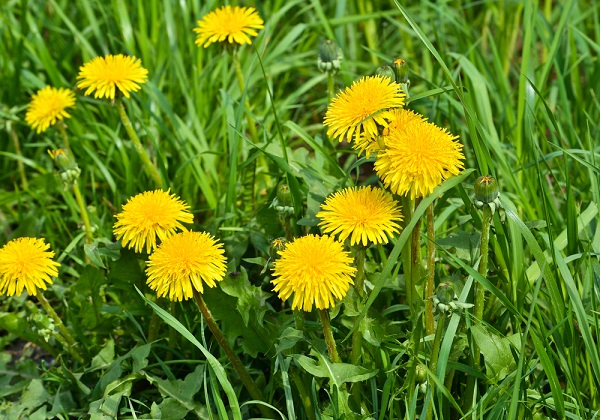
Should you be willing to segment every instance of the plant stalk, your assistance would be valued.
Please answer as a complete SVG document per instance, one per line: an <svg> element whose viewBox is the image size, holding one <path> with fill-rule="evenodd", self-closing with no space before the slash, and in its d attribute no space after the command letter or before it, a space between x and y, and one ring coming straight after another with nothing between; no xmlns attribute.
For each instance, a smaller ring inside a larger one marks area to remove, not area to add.
<svg viewBox="0 0 600 420"><path fill-rule="evenodd" d="M365 296L364 287L364 269L366 253L365 247L359 244L356 250L355 262L357 269L355 280L355 289L357 292L359 302L362 304ZM357 365L361 356L362 350L361 346L362 344L362 333L358 327L352 335L352 343L351 358L352 364ZM357 305L360 311L361 305ZM354 319L358 320L358 316Z"/></svg>
<svg viewBox="0 0 600 420"><path fill-rule="evenodd" d="M427 269L428 267L427 277L424 300L425 300L425 318L426 334L429 335L434 333L434 327L433 298L435 286L435 236L433 203L427 208L426 224L427 222Z"/></svg>
<svg viewBox="0 0 600 420"><path fill-rule="evenodd" d="M320 309L319 313L323 328L325 339L327 346L328 352L333 363L339 363L340 361L332 331L328 314L325 309Z"/></svg>
<svg viewBox="0 0 600 420"><path fill-rule="evenodd" d="M247 94L245 98L246 116L247 120L248 130L252 139L254 143L258 143L259 139L254 120L249 112L250 108L250 102ZM236 48L232 54L233 61L238 84L241 94L243 94L245 90L245 84L243 72L239 61L238 52Z"/></svg>
<svg viewBox="0 0 600 420"><path fill-rule="evenodd" d="M122 101L119 97L115 102L123 125L128 134L141 161L146 171L152 178L157 189L163 189L163 181L155 165L151 161L146 151L140 141L127 114Z"/></svg>
<svg viewBox="0 0 600 420"><path fill-rule="evenodd" d="M61 335L67 343L66 349L81 365L85 364L84 358L79 351L77 343L60 318L56 313L52 307L43 295L40 290L36 295L38 300L46 312L53 320Z"/></svg>
<svg viewBox="0 0 600 420"><path fill-rule="evenodd" d="M253 399L266 402L266 400L258 387L248 372L235 352L232 350L205 303L201 295L198 291L194 290L194 297L198 307L207 324L213 335L226 354L235 369L239 375L241 380ZM257 405L263 416L270 418L273 416L273 412L269 408L262 405Z"/></svg>
<svg viewBox="0 0 600 420"><path fill-rule="evenodd" d="M411 263L410 284L407 286L410 287L410 297L409 306L412 314L414 311L413 306L418 297L416 289L416 284L421 280L421 248L420 244L421 222L417 221L416 225L415 225L411 235ZM422 199L420 197L415 199L414 206L414 210L418 207ZM407 288L407 299L409 294Z"/></svg>
<svg viewBox="0 0 600 420"><path fill-rule="evenodd" d="M481 255L478 272L483 277L487 277L489 246L489 233L493 215L489 205L484 205L483 209L482 226L480 249L480 255ZM483 321L483 316L485 296L485 288L478 282L476 286L475 299L474 316L481 321ZM480 366L480 348L475 344L474 349L474 366L475 370L479 370Z"/></svg>
<svg viewBox="0 0 600 420"><path fill-rule="evenodd" d="M439 316L436 330L435 331L435 336L432 348L432 352L430 360L430 371L434 374L436 374L437 366L438 359L444 331L446 326L446 317L442 312ZM435 390L435 383L432 381L430 381L431 396L431 400L427 410L426 420L431 420L433 417L433 410Z"/></svg>

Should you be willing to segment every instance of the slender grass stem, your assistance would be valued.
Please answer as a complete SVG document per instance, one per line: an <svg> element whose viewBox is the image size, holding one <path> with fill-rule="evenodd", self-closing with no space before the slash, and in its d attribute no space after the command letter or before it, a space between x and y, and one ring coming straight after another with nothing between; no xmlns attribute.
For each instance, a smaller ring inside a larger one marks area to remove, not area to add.
<svg viewBox="0 0 600 420"><path fill-rule="evenodd" d="M127 114L122 101L119 97L115 102L123 125L128 134L141 161L146 171L152 178L155 184L156 188L161 189L163 188L163 181L155 165L151 161L146 151L140 141Z"/></svg>
<svg viewBox="0 0 600 420"><path fill-rule="evenodd" d="M327 347L331 360L335 363L339 363L340 361L332 331L328 314L325 309L320 309L319 313L323 328L323 330Z"/></svg>
<svg viewBox="0 0 600 420"><path fill-rule="evenodd" d="M85 364L85 359L79 351L77 343L60 318L56 313L52 307L40 291L36 296L38 300L48 315L52 318L62 337L67 345L65 349L81 364Z"/></svg>
<svg viewBox="0 0 600 420"><path fill-rule="evenodd" d="M194 290L194 297L198 307L208 326L217 341L228 357L237 373L239 374L241 380L253 399L266 402L266 400L258 387L235 352L231 348L227 342L222 332L212 316L201 295L198 291ZM274 414L269 408L262 405L257 405L263 416L270 418Z"/></svg>
<svg viewBox="0 0 600 420"><path fill-rule="evenodd" d="M427 251L427 267L428 269L424 300L425 300L425 322L427 335L433 334L434 330L433 297L435 286L435 238L434 219L433 202L427 209Z"/></svg>
<svg viewBox="0 0 600 420"><path fill-rule="evenodd" d="M18 137L13 125L11 124L9 131L12 142L15 149L15 153L20 157L22 157L22 153ZM21 180L21 185L24 191L28 189L28 183L23 163L21 159L17 159L17 166L18 170Z"/></svg>

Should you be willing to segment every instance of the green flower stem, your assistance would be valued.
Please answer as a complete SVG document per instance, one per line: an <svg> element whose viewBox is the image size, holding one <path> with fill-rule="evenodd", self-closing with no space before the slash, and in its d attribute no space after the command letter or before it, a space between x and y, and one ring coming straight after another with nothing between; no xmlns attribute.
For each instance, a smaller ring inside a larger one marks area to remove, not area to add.
<svg viewBox="0 0 600 420"><path fill-rule="evenodd" d="M428 335L433 334L434 330L433 298L435 285L435 237L434 220L433 203L428 207L426 216L427 224L427 236L428 240L427 245L427 267L428 269L424 300L425 300L425 316L426 334Z"/></svg>
<svg viewBox="0 0 600 420"><path fill-rule="evenodd" d="M238 53L237 49L233 51L232 55L234 66L239 88L242 95L245 89L245 84L243 72L239 60ZM245 102L245 106L247 111L246 115L247 119L248 130L252 139L254 143L258 143L259 139L254 120L249 112L250 108L250 104L248 96L246 94Z"/></svg>
<svg viewBox="0 0 600 420"><path fill-rule="evenodd" d="M89 244L93 242L93 236L89 217L83 197L78 186L77 181L74 181L72 185L73 192L77 203L79 208L80 214L85 227L86 243Z"/></svg>
<svg viewBox="0 0 600 420"><path fill-rule="evenodd" d="M446 326L446 317L444 314L440 314L438 321L437 327L435 331L435 336L433 344L429 367L430 371L435 374L437 369L437 364L444 331ZM434 396L435 386L432 381L430 381L431 391L431 399L426 416L426 420L431 420L433 417L433 400Z"/></svg>
<svg viewBox="0 0 600 420"><path fill-rule="evenodd" d="M403 247L401 257L402 261L403 273L405 284L406 302L410 309L412 301L412 289L410 279L411 281L411 242L407 241ZM409 224L412 217L412 207L414 203L411 199L405 196L401 196L401 203L404 215L404 219L402 222L402 227L405 228Z"/></svg>
<svg viewBox="0 0 600 420"><path fill-rule="evenodd" d="M327 72L328 78L327 88L328 98L328 104L330 104L334 96L335 83L334 82L334 73L333 71L329 71Z"/></svg>
<svg viewBox="0 0 600 420"><path fill-rule="evenodd" d="M220 329L212 316L201 295L198 291L194 290L194 297L198 307L212 333L217 341L224 351L239 375L241 380L253 399L266 402L266 400L258 387L246 369L237 355L230 347ZM258 406L263 416L269 418L273 418L273 412L262 404Z"/></svg>
<svg viewBox="0 0 600 420"><path fill-rule="evenodd" d="M22 157L22 152L20 146L19 140L16 132L11 123L9 126L9 132L15 149L15 153L20 157ZM28 183L23 163L21 159L17 159L17 165L21 180L21 185L24 191L28 189ZM7 121L7 126L9 123Z"/></svg>
<svg viewBox="0 0 600 420"><path fill-rule="evenodd" d="M62 337L67 344L66 349L76 360L78 362L83 365L85 362L84 358L79 351L78 347L76 342L72 336L47 300L46 300L41 291L39 291L36 296L38 300L48 315L52 318Z"/></svg>
<svg viewBox="0 0 600 420"><path fill-rule="evenodd" d="M480 249L480 253L481 257L479 265L479 273L483 277L487 277L488 265L489 243L489 233L493 215L489 205L484 205L483 209L482 226ZM474 317L480 320L483 320L483 316L485 297L485 289L482 284L477 283L476 287L475 298ZM480 367L480 351L477 345L475 345L474 354L474 366L477 371Z"/></svg>
<svg viewBox="0 0 600 420"><path fill-rule="evenodd" d="M78 185L77 181L74 181L72 185L73 192L79 209L80 215L85 227L86 243L89 244L93 242L93 237L92 232L91 225L85 202ZM65 150L73 156L73 153L70 147L70 144L66 130L66 127L63 121L58 122L58 127L62 137ZM89 259L86 254L85 261L89 264Z"/></svg>
<svg viewBox="0 0 600 420"><path fill-rule="evenodd" d="M419 220L413 229L411 237L411 260L410 281L407 287L407 298L408 296L408 288L410 288L410 297L409 304L411 312L414 311L413 306L417 298L416 284L421 280L421 255L420 238L421 224ZM414 203L414 207L416 210L422 199L420 198L416 198Z"/></svg>
<svg viewBox="0 0 600 420"><path fill-rule="evenodd" d="M138 155L142 162L147 173L151 176L155 183L156 188L161 189L163 188L163 181L157 169L151 161L146 151L140 141L133 127L131 122L126 113L125 108L121 99L117 98L115 101L121 120L131 140Z"/></svg>
<svg viewBox="0 0 600 420"><path fill-rule="evenodd" d="M319 313L323 328L325 339L327 346L328 352L332 361L335 363L339 363L340 361L332 331L327 311L324 309L320 309Z"/></svg>
<svg viewBox="0 0 600 420"><path fill-rule="evenodd" d="M357 271L355 278L355 289L358 295L358 299L362 302L365 296L364 287L364 270L366 251L365 246L358 245L356 251L355 260ZM351 360L353 364L357 365L361 356L361 352L362 333L358 327L352 335L352 341ZM359 320L357 316L355 320Z"/></svg>

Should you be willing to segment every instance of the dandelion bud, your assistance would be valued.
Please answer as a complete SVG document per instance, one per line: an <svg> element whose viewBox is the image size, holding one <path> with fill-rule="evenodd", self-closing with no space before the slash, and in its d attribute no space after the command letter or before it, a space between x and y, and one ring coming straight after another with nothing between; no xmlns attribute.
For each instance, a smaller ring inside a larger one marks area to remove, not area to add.
<svg viewBox="0 0 600 420"><path fill-rule="evenodd" d="M58 149L56 150L48 150L49 155L51 156L55 163L59 171L62 180L66 188L76 181L80 175L81 171L78 166L76 161L71 153L63 149Z"/></svg>
<svg viewBox="0 0 600 420"><path fill-rule="evenodd" d="M387 65L385 65L380 67L376 70L376 75L379 75L383 77L388 77L391 81L395 81L396 79L396 74L393 68Z"/></svg>
<svg viewBox="0 0 600 420"><path fill-rule="evenodd" d="M415 378L416 382L420 384L426 382L427 376L427 374L425 366L421 364L416 365L415 374Z"/></svg>
<svg viewBox="0 0 600 420"><path fill-rule="evenodd" d="M436 292L436 296L440 303L446 305L454 300L455 293L453 284L449 282L443 282L438 285Z"/></svg>
<svg viewBox="0 0 600 420"><path fill-rule="evenodd" d="M287 244L287 242L286 238L281 237L275 239L271 241L271 245L269 251L269 255L271 259L275 260L279 258L279 251L283 251L285 248Z"/></svg>
<svg viewBox="0 0 600 420"><path fill-rule="evenodd" d="M395 78L396 82L401 84L405 83L409 83L408 74L408 65L405 60L401 59L402 58L397 58L392 62L392 66L394 70L395 74Z"/></svg>
<svg viewBox="0 0 600 420"><path fill-rule="evenodd" d="M318 57L317 64L319 69L324 72L335 71L339 70L341 66L341 62L343 58L342 52L334 40L327 39L320 42L318 53Z"/></svg>
<svg viewBox="0 0 600 420"><path fill-rule="evenodd" d="M475 196L476 200L485 204L493 202L497 198L499 194L499 190L497 182L495 178L490 175L486 175L478 178L475 183L474 187L475 191Z"/></svg>
<svg viewBox="0 0 600 420"><path fill-rule="evenodd" d="M291 192L287 184L282 184L277 187L276 197L272 202L270 207L274 208L281 216L288 217L294 213L293 200Z"/></svg>

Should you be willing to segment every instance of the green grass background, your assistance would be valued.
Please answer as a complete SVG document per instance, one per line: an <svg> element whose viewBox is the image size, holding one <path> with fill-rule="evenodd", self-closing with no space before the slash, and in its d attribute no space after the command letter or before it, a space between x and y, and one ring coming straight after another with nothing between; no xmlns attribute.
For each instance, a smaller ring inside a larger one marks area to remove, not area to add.
<svg viewBox="0 0 600 420"><path fill-rule="evenodd" d="M327 106L327 77L315 67L319 39L335 38L344 53L343 69L336 76L336 88L342 88L398 56L410 65L410 107L457 135L465 147L466 167L475 169L462 183L444 193L435 205L437 239L467 236L481 227L479 211L471 205L471 186L477 176L491 172L499 181L504 211L494 216L490 273L486 280L475 272L476 254L470 238L439 247L437 277L461 276L466 284L483 283L489 294L486 331L521 338L511 349L515 366L501 381L491 381L451 356L452 338L459 337L458 315L450 319L438 365L456 371L455 387L426 400L441 418L535 418L594 418L599 407L600 363L598 344L600 164L600 105L597 94L600 83L600 4L588 1L396 1L259 1L252 3L266 22L253 44L240 50L246 90L240 91L231 57L216 45L198 49L193 31L199 18L223 3L215 1L179 1L5 0L0 6L0 227L2 243L21 235L46 237L63 264L54 297L67 313L96 298L97 320L71 320L94 355L115 339L123 344L107 361L145 348L142 337L152 313L144 302L130 303L131 281L143 289L143 274L131 254L102 270L85 267L78 208L69 191L63 191L46 150L61 146L60 133L53 128L38 136L23 122L30 95L47 84L74 89L79 66L95 56L122 53L138 56L149 71L149 81L125 104L137 132L171 189L192 206L197 227L214 233L226 242L231 270L247 269L252 287L268 293L268 281L258 268L241 259L266 257L269 240L282 232L269 205L279 182L288 182L297 198L296 211L309 225L325 195L341 186L376 181L367 169L358 173L355 153L332 145L321 123ZM98 238L112 239L113 216L130 196L153 188L121 124L114 106L78 93L78 102L67 123L71 144L82 172L80 181ZM383 363L377 376L365 381L364 408L375 418L413 418L423 407L405 400L404 372L401 368L401 336L381 347ZM286 375L290 360L272 344L266 354L245 357L252 371L271 371L264 383L273 404L289 418L312 418ZM99 362L85 374L107 382L74 400L65 411L84 416L91 401L106 401L106 383L127 382L126 369L116 372ZM231 402L221 392L213 370L202 370L202 400L222 417ZM134 385L114 411L147 413L156 393ZM162 380L181 390L180 380L195 369L185 364L173 368L157 353L150 366L168 379L144 379L154 386ZM305 380L306 393L314 406L335 417L335 396L322 393L328 386ZM42 375L47 388L77 388L78 377L61 371ZM474 406L457 409L468 376L480 378ZM26 319L23 298L2 299L2 313ZM11 392L2 392L6 410L12 410L30 382L24 380ZM248 114L257 122L259 142L254 144L245 137ZM1 379L14 387L21 371L15 367L5 370ZM381 317L401 324L407 312L380 310ZM384 289L373 308L391 304L392 289ZM387 259L373 251L373 274ZM183 309L185 328L192 329L194 314ZM6 333L0 342L7 349L16 337ZM242 405L247 396L234 381L235 392ZM200 418L209 411L189 402ZM27 175L27 189L18 172L20 164ZM279 316L281 325L291 321L290 313ZM349 331L340 326L340 338ZM281 304L269 298L278 311Z"/></svg>

